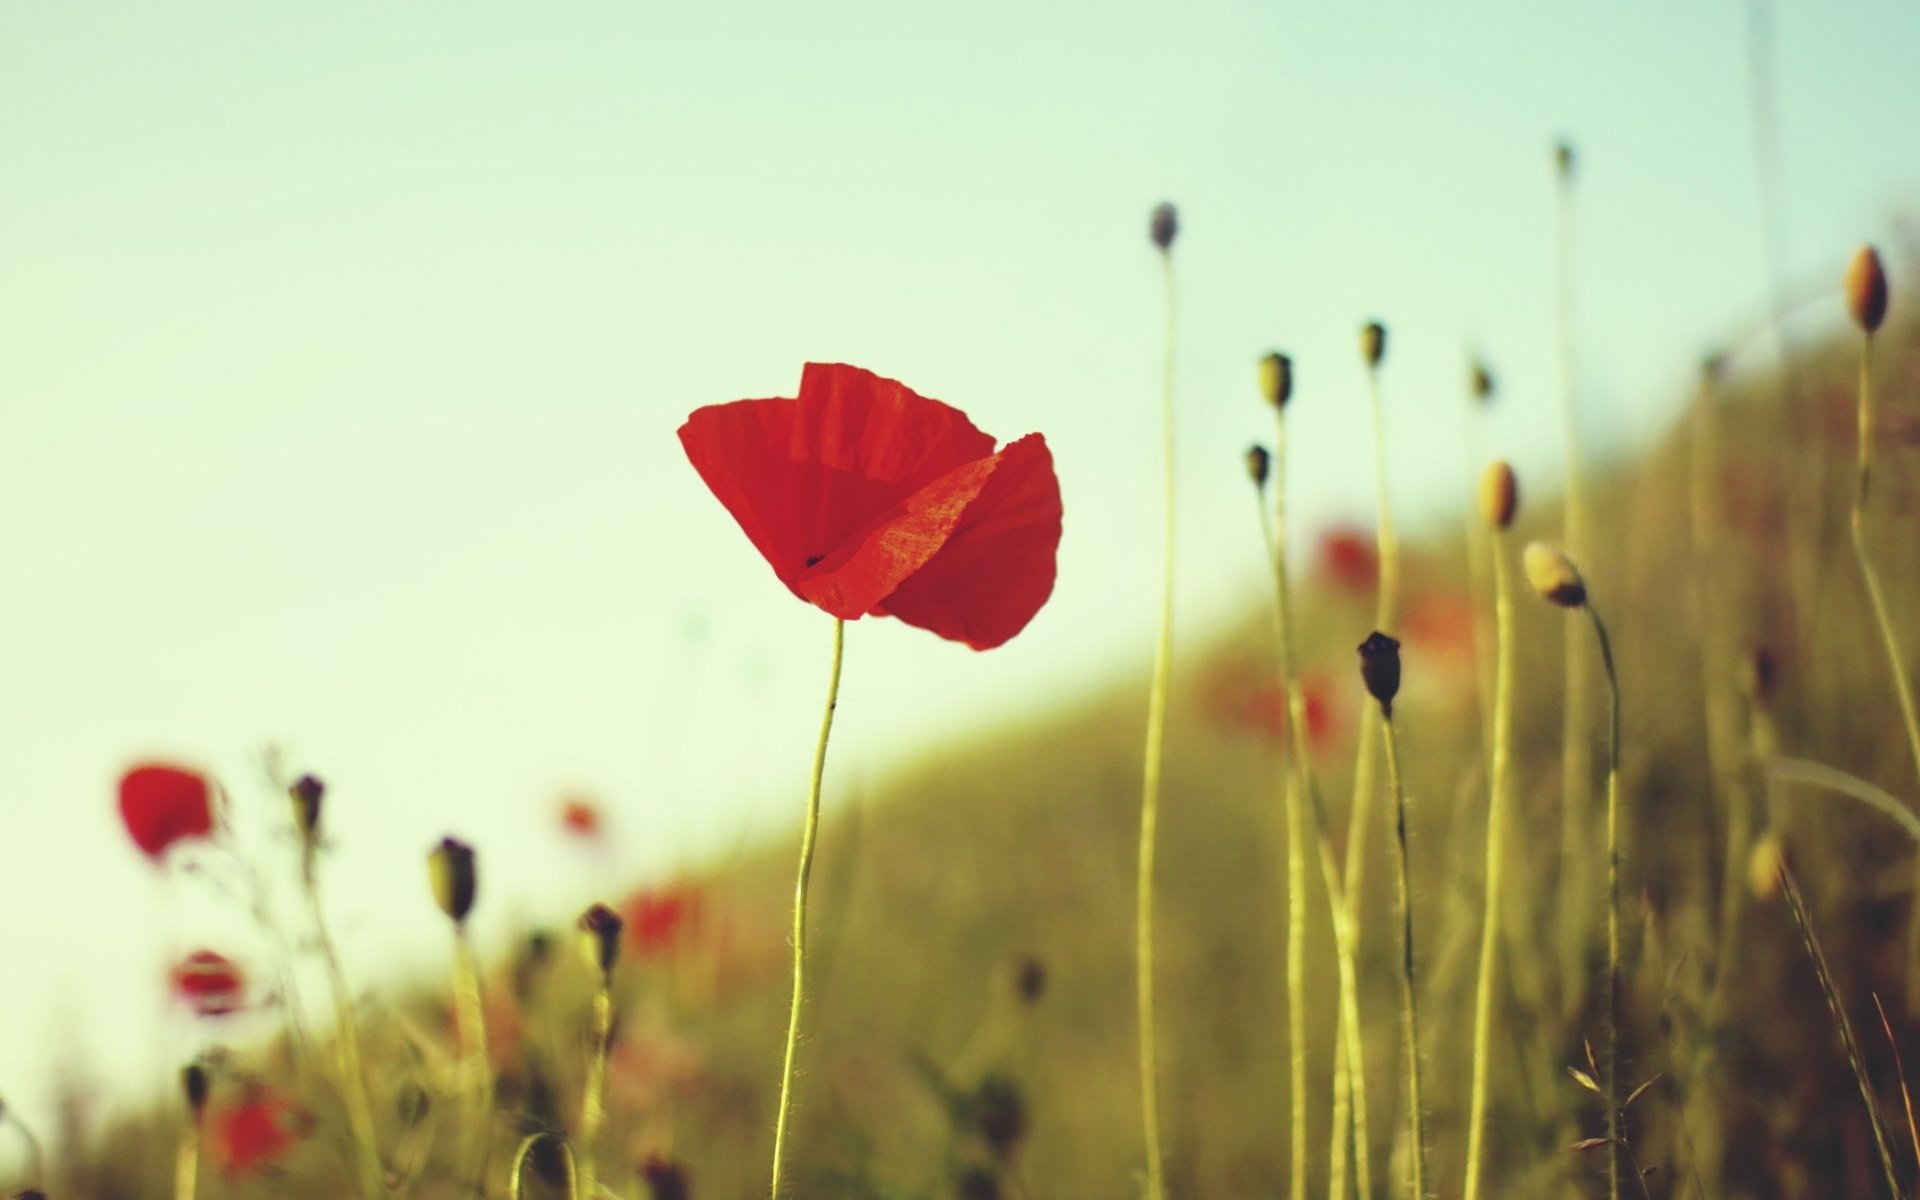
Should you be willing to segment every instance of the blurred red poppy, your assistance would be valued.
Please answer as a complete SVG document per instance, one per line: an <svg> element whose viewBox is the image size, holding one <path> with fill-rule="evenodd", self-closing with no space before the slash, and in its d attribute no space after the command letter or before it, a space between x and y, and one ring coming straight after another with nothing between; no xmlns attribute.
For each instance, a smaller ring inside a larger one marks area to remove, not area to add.
<svg viewBox="0 0 1920 1200"><path fill-rule="evenodd" d="M119 810L130 836L141 851L157 862L175 842L186 838L208 836L214 827L211 787L204 775L173 766L148 764L130 769L119 783Z"/></svg>
<svg viewBox="0 0 1920 1200"><path fill-rule="evenodd" d="M634 950L644 955L662 952L671 948L693 922L698 910L698 896L692 888L682 883L658 889L642 889L629 898L622 910L626 941Z"/></svg>
<svg viewBox="0 0 1920 1200"><path fill-rule="evenodd" d="M695 469L793 594L845 621L867 615L890 616L980 650L1000 645L1023 630L1052 592L1062 513L1057 477L1043 436L1033 433L1001 449L957 410L855 366L810 363L804 367L798 398L744 400L696 409L678 433Z"/></svg>
<svg viewBox="0 0 1920 1200"><path fill-rule="evenodd" d="M599 834L602 824L601 811L591 802L577 797L563 801L560 817L563 830L582 838L591 839Z"/></svg>
<svg viewBox="0 0 1920 1200"><path fill-rule="evenodd" d="M1369 594L1377 587L1379 567L1374 540L1370 533L1351 527L1329 529L1319 537L1317 562L1318 572L1342 590L1360 594Z"/></svg>
<svg viewBox="0 0 1920 1200"><path fill-rule="evenodd" d="M294 1137L289 1126L297 1111L292 1104L266 1089L257 1085L250 1088L240 1103L216 1111L211 1122L212 1144L216 1159L224 1173L230 1176L249 1175L280 1159L293 1143Z"/></svg>
<svg viewBox="0 0 1920 1200"><path fill-rule="evenodd" d="M192 953L175 965L171 973L175 993L201 1017L227 1016L245 1005L245 978L238 965L215 951L203 949Z"/></svg>

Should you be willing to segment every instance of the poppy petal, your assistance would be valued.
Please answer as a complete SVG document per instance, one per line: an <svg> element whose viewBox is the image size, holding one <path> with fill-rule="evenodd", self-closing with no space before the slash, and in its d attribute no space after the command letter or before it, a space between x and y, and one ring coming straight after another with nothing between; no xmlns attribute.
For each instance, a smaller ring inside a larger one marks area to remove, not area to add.
<svg viewBox="0 0 1920 1200"><path fill-rule="evenodd" d="M747 399L696 409L678 431L685 452L701 478L779 575L790 587L808 553L806 531L801 527L799 509L788 500L789 490L798 484L797 466L786 456L798 403L794 399Z"/></svg>
<svg viewBox="0 0 1920 1200"><path fill-rule="evenodd" d="M1044 437L1034 433L1011 444L995 458L996 466L937 553L872 610L981 650L997 647L1021 632L1049 597L1055 583L1056 553L1061 533L1062 507L1058 482Z"/></svg>

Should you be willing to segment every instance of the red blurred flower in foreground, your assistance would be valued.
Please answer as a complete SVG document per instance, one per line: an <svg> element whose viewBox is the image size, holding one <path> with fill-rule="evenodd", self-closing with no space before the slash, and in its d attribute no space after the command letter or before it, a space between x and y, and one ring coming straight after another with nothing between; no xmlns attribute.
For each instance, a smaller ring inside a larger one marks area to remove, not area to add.
<svg viewBox="0 0 1920 1200"><path fill-rule="evenodd" d="M670 950L692 924L697 914L699 896L689 885L678 884L658 889L643 889L631 896L622 907L626 942L639 954L646 955Z"/></svg>
<svg viewBox="0 0 1920 1200"><path fill-rule="evenodd" d="M191 953L172 968L172 982L175 993L201 1017L225 1016L243 1007L245 999L245 978L238 964L215 951L204 949Z"/></svg>
<svg viewBox="0 0 1920 1200"><path fill-rule="evenodd" d="M293 1105L265 1088L256 1085L249 1088L243 1101L220 1110L213 1116L211 1125L212 1145L216 1159L223 1172L230 1176L251 1174L281 1158L295 1140L289 1126L297 1111Z"/></svg>
<svg viewBox="0 0 1920 1200"><path fill-rule="evenodd" d="M1324 532L1318 540L1317 572L1343 590L1368 595L1377 587L1379 567L1377 554L1372 533L1352 527L1339 527Z"/></svg>
<svg viewBox="0 0 1920 1200"><path fill-rule="evenodd" d="M149 764L130 769L119 783L119 805L122 819L137 847L152 859L158 861L177 840L210 835L214 827L211 787L205 776L173 766Z"/></svg>
<svg viewBox="0 0 1920 1200"><path fill-rule="evenodd" d="M602 818L599 809L590 801L579 798L570 798L563 802L560 814L561 825L566 832L585 839L592 839L600 833L602 826Z"/></svg>
<svg viewBox="0 0 1920 1200"><path fill-rule="evenodd" d="M1033 433L1001 449L957 410L857 367L810 363L804 368L798 398L745 400L697 409L678 432L696 470L792 593L836 617L891 616L980 650L1000 645L1022 630L1052 593L1062 513L1058 484L1044 438Z"/></svg>

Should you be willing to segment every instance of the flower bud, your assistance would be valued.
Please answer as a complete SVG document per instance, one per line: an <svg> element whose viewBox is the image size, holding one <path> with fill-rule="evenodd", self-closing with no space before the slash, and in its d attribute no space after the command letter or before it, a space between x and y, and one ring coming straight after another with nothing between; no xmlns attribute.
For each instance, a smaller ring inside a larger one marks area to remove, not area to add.
<svg viewBox="0 0 1920 1200"><path fill-rule="evenodd" d="M210 1081L207 1071L202 1064L196 1062L190 1064L183 1069L181 1075L182 1090L190 1113L196 1120L203 1114L210 1091Z"/></svg>
<svg viewBox="0 0 1920 1200"><path fill-rule="evenodd" d="M1047 966L1044 960L1033 954L1024 954L1016 960L1014 972L1015 993L1023 1004L1030 1007L1038 1004L1045 994L1048 978Z"/></svg>
<svg viewBox="0 0 1920 1200"><path fill-rule="evenodd" d="M1490 369L1483 361L1475 361L1471 368L1470 375L1470 384L1471 392L1475 400L1484 405L1492 401L1496 388L1495 381Z"/></svg>
<svg viewBox="0 0 1920 1200"><path fill-rule="evenodd" d="M1851 260L1844 279L1844 290L1849 310L1856 324L1867 334L1877 332L1884 320L1888 305L1888 283L1879 257L1873 246L1861 246Z"/></svg>
<svg viewBox="0 0 1920 1200"><path fill-rule="evenodd" d="M1526 547L1523 558L1523 566L1528 582L1545 600L1569 609L1582 607L1586 603L1587 593L1583 578L1575 565L1559 548L1543 542L1533 542Z"/></svg>
<svg viewBox="0 0 1920 1200"><path fill-rule="evenodd" d="M1368 692L1380 704L1383 714L1390 716L1392 703L1401 684L1400 641L1376 630L1358 647L1361 663L1361 675Z"/></svg>
<svg viewBox="0 0 1920 1200"><path fill-rule="evenodd" d="M1769 902L1777 895L1780 885L1780 871L1785 859L1780 837L1776 832L1768 831L1755 841L1749 853L1747 865L1748 887L1754 899L1761 902Z"/></svg>
<svg viewBox="0 0 1920 1200"><path fill-rule="evenodd" d="M1245 458L1248 474L1257 489L1264 489L1269 477L1271 466L1271 455L1264 447L1256 444L1248 448Z"/></svg>
<svg viewBox="0 0 1920 1200"><path fill-rule="evenodd" d="M651 1200L688 1200L691 1194L686 1168L677 1161L657 1155L652 1155L641 1165L641 1174L648 1186Z"/></svg>
<svg viewBox="0 0 1920 1200"><path fill-rule="evenodd" d="M1377 368L1383 359L1386 346L1386 330L1381 323L1374 321L1363 326L1360 339L1363 357L1369 368Z"/></svg>
<svg viewBox="0 0 1920 1200"><path fill-rule="evenodd" d="M456 923L464 923L475 902L477 883L474 851L472 847L451 837L446 837L429 853L429 875L434 897L440 908Z"/></svg>
<svg viewBox="0 0 1920 1200"><path fill-rule="evenodd" d="M1289 401L1292 389L1291 362L1289 356L1275 351L1263 356L1259 363L1258 370L1260 390L1267 402L1277 408L1283 408Z"/></svg>
<svg viewBox="0 0 1920 1200"><path fill-rule="evenodd" d="M1762 710L1769 708L1778 681L1778 664L1771 651L1762 645L1750 649L1743 664L1743 684L1748 700L1754 708Z"/></svg>
<svg viewBox="0 0 1920 1200"><path fill-rule="evenodd" d="M582 936L582 944L589 962L605 976L611 977L620 949L623 920L607 905L596 903L583 914L578 923Z"/></svg>
<svg viewBox="0 0 1920 1200"><path fill-rule="evenodd" d="M321 806L325 788L321 780L310 774L304 774L291 785L289 793L293 806L296 827L304 840L310 841L315 837L321 816Z"/></svg>
<svg viewBox="0 0 1920 1200"><path fill-rule="evenodd" d="M1490 530L1503 531L1510 527L1516 514L1518 502L1517 481L1511 468L1505 461L1494 461L1485 468L1479 481L1478 494L1479 512L1482 520Z"/></svg>
<svg viewBox="0 0 1920 1200"><path fill-rule="evenodd" d="M1177 210L1170 202L1162 202L1153 209L1150 218L1150 234L1153 244L1164 253L1169 252L1178 230Z"/></svg>
<svg viewBox="0 0 1920 1200"><path fill-rule="evenodd" d="M1556 171L1562 182L1571 182L1576 164L1575 150L1571 142L1563 138L1556 143L1554 154Z"/></svg>

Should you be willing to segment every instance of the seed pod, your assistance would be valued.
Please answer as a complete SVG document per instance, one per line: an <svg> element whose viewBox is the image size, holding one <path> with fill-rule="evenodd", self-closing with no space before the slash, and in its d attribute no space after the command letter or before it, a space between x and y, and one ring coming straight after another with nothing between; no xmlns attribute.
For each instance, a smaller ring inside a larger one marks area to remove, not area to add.
<svg viewBox="0 0 1920 1200"><path fill-rule="evenodd" d="M583 914L578 923L583 943L589 962L598 968L604 976L610 977L616 963L620 947L623 924L622 918L606 905L596 903Z"/></svg>
<svg viewBox="0 0 1920 1200"><path fill-rule="evenodd" d="M1475 400L1484 405L1491 401L1497 388L1490 368L1482 361L1475 361L1471 367L1470 378L1471 392Z"/></svg>
<svg viewBox="0 0 1920 1200"><path fill-rule="evenodd" d="M475 902L477 886L474 849L470 846L451 837L446 837L428 854L430 882L434 897L440 908L456 923L464 923Z"/></svg>
<svg viewBox="0 0 1920 1200"><path fill-rule="evenodd" d="M1362 327L1360 339L1363 358L1369 368L1377 368L1383 359L1386 346L1386 329L1379 321L1373 321Z"/></svg>
<svg viewBox="0 0 1920 1200"><path fill-rule="evenodd" d="M1267 402L1277 408L1283 408L1290 399L1292 389L1291 360L1287 355L1274 351L1262 357L1258 366L1260 390Z"/></svg>
<svg viewBox="0 0 1920 1200"><path fill-rule="evenodd" d="M1392 703L1400 686L1401 668L1399 653L1400 641L1376 630L1358 647L1361 663L1361 675L1368 692L1380 704L1383 714L1390 716Z"/></svg>
<svg viewBox="0 0 1920 1200"><path fill-rule="evenodd" d="M296 826L304 840L310 841L316 836L321 814L321 806L325 791L323 782L311 774L304 774L291 785L289 794L293 807Z"/></svg>
<svg viewBox="0 0 1920 1200"><path fill-rule="evenodd" d="M1877 332L1884 320L1888 305L1888 283L1879 257L1873 246L1865 245L1857 250L1850 263L1844 279L1844 289L1849 310L1856 324L1867 334Z"/></svg>
<svg viewBox="0 0 1920 1200"><path fill-rule="evenodd" d="M1526 547L1523 558L1523 566L1528 582L1545 600L1569 609L1585 606L1587 594L1583 578L1575 565L1559 548L1543 542L1533 542Z"/></svg>
<svg viewBox="0 0 1920 1200"><path fill-rule="evenodd" d="M1480 478L1478 490L1478 503L1481 519L1491 531L1504 531L1510 527L1515 516L1519 499L1515 474L1506 462L1496 460L1485 468Z"/></svg>
<svg viewBox="0 0 1920 1200"><path fill-rule="evenodd" d="M1169 202L1162 202L1153 209L1150 218L1150 236L1154 245L1164 253L1169 252L1178 230L1177 209Z"/></svg>
<svg viewBox="0 0 1920 1200"><path fill-rule="evenodd" d="M202 1064L196 1062L190 1064L183 1069L181 1075L182 1090L190 1113L196 1121L203 1114L210 1091L210 1081L208 1073Z"/></svg>
<svg viewBox="0 0 1920 1200"><path fill-rule="evenodd" d="M1249 476L1257 489L1263 489L1268 481L1271 465L1271 454L1261 445L1252 445L1246 452L1246 465Z"/></svg>

